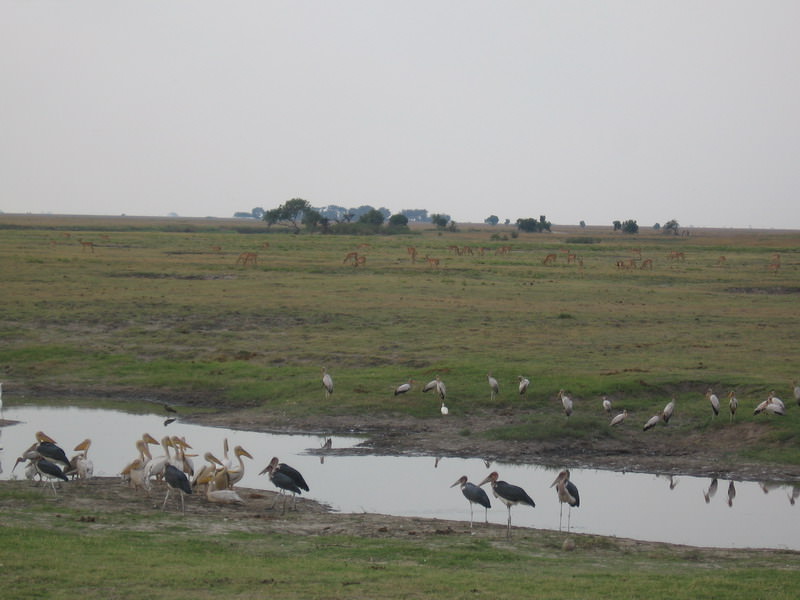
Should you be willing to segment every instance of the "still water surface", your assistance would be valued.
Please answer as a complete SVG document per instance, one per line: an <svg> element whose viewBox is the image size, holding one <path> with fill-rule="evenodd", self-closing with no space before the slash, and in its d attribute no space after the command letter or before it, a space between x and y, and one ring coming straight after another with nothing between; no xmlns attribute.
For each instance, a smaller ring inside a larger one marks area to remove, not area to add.
<svg viewBox="0 0 800 600"><path fill-rule="evenodd" d="M93 441L89 452L97 476L114 476L137 455L133 443L146 431L158 439L165 435L184 436L200 456L193 458L197 467L202 461L202 454L208 450L221 458L225 437L231 446L243 445L256 459L245 459L246 472L241 487L274 490L266 476L256 475L274 455L301 471L311 488L307 496L342 512L362 512L469 521L469 506L458 488L448 487L463 474L477 484L492 470L497 470L503 480L524 487L536 503L536 507L518 506L512 509L513 525L558 530L560 505L551 484L558 471L543 466L496 463L487 468L482 459L341 455L343 449L356 447L362 440L354 437L333 437L334 453L322 459L318 452L324 439L319 436L270 434L188 424L177 421L165 428L163 416L129 414L108 410L21 406L5 408L4 418L20 422L0 429L0 479L24 476L19 466L12 474L15 459L34 442L37 429L48 433L72 456L72 448L88 436ZM683 476L670 478L653 474L625 473L592 469L571 469L571 478L580 490L581 506L572 510L571 527L576 532L700 546L800 549L800 504L792 502L800 496L800 484L734 481L735 496L729 504L730 481L719 479L715 494L708 494L712 479ZM492 497L492 507L488 512L490 523L506 524L507 514L505 506ZM483 522L484 509L475 507L475 522ZM565 506L562 525L567 525L567 510Z"/></svg>

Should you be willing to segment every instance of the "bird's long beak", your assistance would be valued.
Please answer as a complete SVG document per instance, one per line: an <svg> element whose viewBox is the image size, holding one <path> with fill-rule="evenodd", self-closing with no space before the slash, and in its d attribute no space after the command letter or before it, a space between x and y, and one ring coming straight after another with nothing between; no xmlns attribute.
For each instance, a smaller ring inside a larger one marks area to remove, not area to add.
<svg viewBox="0 0 800 600"><path fill-rule="evenodd" d="M79 444L75 446L74 450L77 451L81 451L86 450L89 448L91 444L91 440L87 438L82 442Z"/></svg>
<svg viewBox="0 0 800 600"><path fill-rule="evenodd" d="M39 442L43 442L56 443L55 440L50 437L44 433L40 431L35 434L36 438Z"/></svg>
<svg viewBox="0 0 800 600"><path fill-rule="evenodd" d="M259 475L262 475L266 473L271 470L272 465L271 461L263 470L259 472Z"/></svg>
<svg viewBox="0 0 800 600"><path fill-rule="evenodd" d="M454 487L461 484L461 479L460 479L458 480L450 486L448 487Z"/></svg>
<svg viewBox="0 0 800 600"><path fill-rule="evenodd" d="M478 484L479 487L482 486L488 482L492 481L491 480L491 476L492 475L488 476Z"/></svg>
<svg viewBox="0 0 800 600"><path fill-rule="evenodd" d="M551 488L558 484L560 482L561 482L565 475L565 473L561 471L553 482L549 487Z"/></svg>
<svg viewBox="0 0 800 600"><path fill-rule="evenodd" d="M204 456L204 458L210 462L212 462L220 466L223 466L223 463L217 458L212 454L208 451Z"/></svg>
<svg viewBox="0 0 800 600"><path fill-rule="evenodd" d="M252 455L247 451L243 448L239 448L237 452L237 454L241 456L245 456L251 459L253 459Z"/></svg>

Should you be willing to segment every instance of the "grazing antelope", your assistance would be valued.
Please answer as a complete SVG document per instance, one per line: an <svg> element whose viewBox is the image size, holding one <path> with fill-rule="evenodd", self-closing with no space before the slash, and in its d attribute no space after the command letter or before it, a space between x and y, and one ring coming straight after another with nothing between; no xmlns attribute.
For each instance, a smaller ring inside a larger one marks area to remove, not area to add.
<svg viewBox="0 0 800 600"><path fill-rule="evenodd" d="M438 268L440 264L440 260L437 258L433 258L426 255L425 258L427 260L430 267L434 267Z"/></svg>
<svg viewBox="0 0 800 600"><path fill-rule="evenodd" d="M555 253L551 253L546 255L542 262L543 265L547 265L555 262L557 258L557 256Z"/></svg>
<svg viewBox="0 0 800 600"><path fill-rule="evenodd" d="M355 264L356 263L358 258L358 254L355 250L346 254L343 260L343 264L348 263L346 262L351 261Z"/></svg>
<svg viewBox="0 0 800 600"><path fill-rule="evenodd" d="M82 247L82 251L84 251L88 248L90 249L93 254L94 252L94 243L90 241L85 241L81 239L79 239L79 241Z"/></svg>
<svg viewBox="0 0 800 600"><path fill-rule="evenodd" d="M238 257L236 261L237 266L240 263L244 266L251 264L256 267L257 261L257 254L252 252L242 252Z"/></svg>
<svg viewBox="0 0 800 600"><path fill-rule="evenodd" d="M416 262L417 251L418 250L414 247L409 246L408 248L407 246L407 252L410 257L411 257L412 263Z"/></svg>
<svg viewBox="0 0 800 600"><path fill-rule="evenodd" d="M648 259L650 258L644 260L640 266L640 269L644 269L646 268L650 270L654 269L653 268L653 263L652 259Z"/></svg>

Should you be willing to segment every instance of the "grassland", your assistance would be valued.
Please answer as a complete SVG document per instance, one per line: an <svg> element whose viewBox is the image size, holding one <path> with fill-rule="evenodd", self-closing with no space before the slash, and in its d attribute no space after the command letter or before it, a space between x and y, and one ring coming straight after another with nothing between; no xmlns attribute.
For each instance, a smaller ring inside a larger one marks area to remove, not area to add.
<svg viewBox="0 0 800 600"><path fill-rule="evenodd" d="M515 235L511 229L463 226L458 234L420 228L400 237L345 237L293 235L246 221L0 215L0 275L3 281L3 309L0 319L0 371L5 403L75 401L140 409L150 397L174 403L184 417L247 427L368 431L382 451L425 450L442 454L485 451L498 456L566 460L717 472L769 471L783 480L800 478L800 411L791 397L791 380L799 376L798 317L800 232L694 230L688 238L646 232L632 237L600 229L556 228L554 234ZM154 502L102 482L66 487L55 500L21 482L4 482L0 499L0 587L16 598L199 598L215 596L309 598L538 597L795 598L800 590L798 553L695 549L578 535L575 551L566 552L556 532L521 531L509 542L495 526L471 537L463 524L318 512L312 523L304 510L279 518L264 511L239 513L195 503L207 512L182 517L154 510ZM391 388L412 377L421 384L438 374L447 382L450 416L441 419L436 400L417 391L394 399ZM711 385L723 400L735 388L742 406L733 423L725 413L713 421L702 393ZM772 388L788 403L787 417L753 416L752 409ZM641 424L674 396L679 408L670 425L642 433ZM598 400L604 394L631 414L624 427L611 430ZM319 370L324 365L333 373L337 385L332 401L323 401ZM576 412L567 422L555 397L562 387L575 397ZM410 260L407 247L440 260L439 268ZM500 397L491 403L486 378L489 371L501 381ZM341 261L350 250L365 254L367 263L357 269ZM620 269L615 263L640 257L654 268ZM514 391L518 374L531 378L530 392L522 398ZM240 252L257 252L257 266L236 264ZM455 254L449 246L473 247L473 254ZM767 269L778 253L782 264L777 271ZM558 256L553 265L541 264L549 252ZM669 260L671 252L684 252L685 261ZM567 250L583 261L567 262ZM494 251L511 244L509 255Z"/></svg>

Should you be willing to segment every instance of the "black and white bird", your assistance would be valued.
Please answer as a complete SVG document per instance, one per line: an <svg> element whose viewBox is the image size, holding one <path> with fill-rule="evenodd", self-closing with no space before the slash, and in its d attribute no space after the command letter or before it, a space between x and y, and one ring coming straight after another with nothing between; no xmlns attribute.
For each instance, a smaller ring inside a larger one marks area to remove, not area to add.
<svg viewBox="0 0 800 600"><path fill-rule="evenodd" d="M560 472L550 487L555 486L560 504L559 527L560 532L562 528L562 520L563 504L565 503L569 505L568 518L568 533L570 529L571 507L580 507L580 499L578 489L570 479L570 471L565 469Z"/></svg>
<svg viewBox="0 0 800 600"><path fill-rule="evenodd" d="M660 413L650 417L643 427L643 430L646 431L655 427L662 418L662 416Z"/></svg>
<svg viewBox="0 0 800 600"><path fill-rule="evenodd" d="M260 474L266 473L271 481L280 491L280 495L284 496L283 509L284 513L286 509L286 497L285 492L291 492L296 503L296 495L302 493L301 489L291 477L278 469L276 465L271 462ZM278 499L277 495L272 506L274 506Z"/></svg>
<svg viewBox="0 0 800 600"><path fill-rule="evenodd" d="M49 461L57 464L65 469L70 469L70 462L63 449L57 445L54 440L39 430L35 435L38 443L36 450L40 455Z"/></svg>
<svg viewBox="0 0 800 600"><path fill-rule="evenodd" d="M524 504L535 508L535 503L523 488L508 483L499 479L499 474L495 471L487 476L478 486L482 486L488 482L491 482L493 494L508 507L507 537L511 537L511 507L518 504Z"/></svg>
<svg viewBox="0 0 800 600"><path fill-rule="evenodd" d="M58 479L59 480L68 481L67 477L59 466L43 457L41 456L33 460L33 463L38 474L39 474L43 481L49 482L55 495L57 495L54 480Z"/></svg>
<svg viewBox="0 0 800 600"><path fill-rule="evenodd" d="M612 418L610 422L610 426L615 426L619 424L623 423L628 414L625 408L623 411Z"/></svg>
<svg viewBox="0 0 800 600"><path fill-rule="evenodd" d="M395 396L409 392L412 388L413 384L413 380L409 379L407 382L399 385L394 389L394 394Z"/></svg>
<svg viewBox="0 0 800 600"><path fill-rule="evenodd" d="M187 476L182 470L172 464L167 463L164 470L164 479L167 484L167 492L161 509L164 510L170 494L173 489L179 492L181 503L182 513L185 514L185 509L184 494L192 494L192 490L191 485Z"/></svg>
<svg viewBox="0 0 800 600"><path fill-rule="evenodd" d="M485 508L485 522L488 523L488 509L492 507L488 496L482 488L468 481L467 476L462 476L449 487L460 486L463 496L469 501L470 509L470 527L472 530L473 524L473 504L479 504Z"/></svg>

